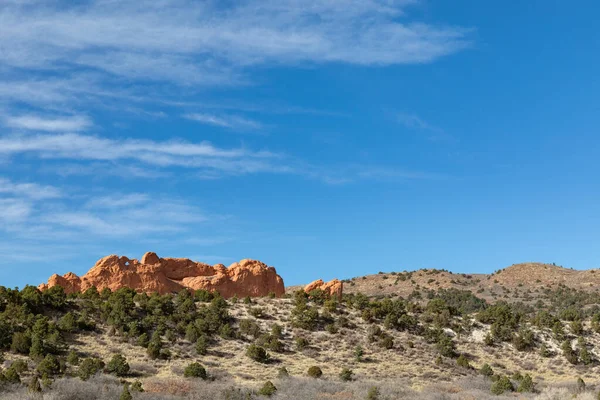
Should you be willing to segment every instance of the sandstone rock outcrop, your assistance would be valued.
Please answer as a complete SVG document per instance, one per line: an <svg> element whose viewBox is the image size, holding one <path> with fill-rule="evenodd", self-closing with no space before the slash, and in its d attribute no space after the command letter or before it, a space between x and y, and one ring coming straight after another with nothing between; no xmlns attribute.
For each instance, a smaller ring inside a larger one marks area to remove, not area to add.
<svg viewBox="0 0 600 400"><path fill-rule="evenodd" d="M128 287L140 292L157 292L161 294L177 292L185 288L195 290L202 289L219 292L222 296L228 298L233 296L244 297L249 296L254 297L265 296L272 292L279 296L283 295L285 290L283 281L274 268L255 260L244 259L227 267L221 264L212 265L181 258L159 258L155 253L147 252L140 261L122 256L112 255L102 258L82 278L70 272L60 277L56 274L51 276L47 283L39 285L39 289L44 290L57 285L62 286L66 293L80 292L94 286L100 291L107 287L113 291L123 287Z"/></svg>
<svg viewBox="0 0 600 400"><path fill-rule="evenodd" d="M305 293L309 293L314 290L319 289L331 297L336 297L340 300L342 298L343 288L343 283L337 279L334 279L328 282L324 282L324 281L320 279L315 281L314 281L307 285L304 289Z"/></svg>

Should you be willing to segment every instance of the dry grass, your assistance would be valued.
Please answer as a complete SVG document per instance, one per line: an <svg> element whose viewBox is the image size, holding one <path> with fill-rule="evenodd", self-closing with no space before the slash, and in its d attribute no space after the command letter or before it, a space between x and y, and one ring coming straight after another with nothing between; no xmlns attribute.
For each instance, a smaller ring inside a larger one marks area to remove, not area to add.
<svg viewBox="0 0 600 400"><path fill-rule="evenodd" d="M573 399L582 400L593 400L597 395L592 391L580 393L573 387L546 387L538 394L520 394L512 393L500 396L491 395L489 391L489 381L479 378L460 380L453 383L431 385L418 392L407 387L407 382L401 380L340 382L324 379L300 378L290 378L282 380L273 380L278 391L271 399L278 400L309 400L313 399L350 400L366 399L370 389L376 386L379 392L378 400L395 400L399 399L418 400L480 400L503 399L559 400ZM256 395L259 384L240 384L228 379L218 380L210 382L180 379L153 379L145 383L145 393L133 393L134 400L239 400L264 399L265 397ZM117 400L122 390L122 384L116 379L104 376L97 376L86 382L68 378L57 380L50 389L39 395L27 394L24 388L14 388L2 396L3 400L21 400L25 399L50 400Z"/></svg>

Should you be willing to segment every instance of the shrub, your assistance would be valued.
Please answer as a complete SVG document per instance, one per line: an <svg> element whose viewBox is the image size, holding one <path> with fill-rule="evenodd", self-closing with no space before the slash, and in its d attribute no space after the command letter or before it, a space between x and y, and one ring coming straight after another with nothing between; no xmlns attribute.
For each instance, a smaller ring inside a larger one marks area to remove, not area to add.
<svg viewBox="0 0 600 400"><path fill-rule="evenodd" d="M577 364L578 360L577 354L573 349L569 340L565 340L562 344L561 347L562 352L563 350L563 354L567 360L568 361L572 364Z"/></svg>
<svg viewBox="0 0 600 400"><path fill-rule="evenodd" d="M119 400L133 400L133 398L129 390L128 384L124 384L122 393L121 394Z"/></svg>
<svg viewBox="0 0 600 400"><path fill-rule="evenodd" d="M13 368L20 374L23 372L27 371L28 367L27 362L21 359L19 359L12 362L13 363L9 366Z"/></svg>
<svg viewBox="0 0 600 400"><path fill-rule="evenodd" d="M78 327L76 318L72 312L69 312L59 319L58 324L59 329L66 332L71 332L75 331Z"/></svg>
<svg viewBox="0 0 600 400"><path fill-rule="evenodd" d="M148 356L152 359L156 359L160 357L160 355L162 348L162 342L159 335L155 335L154 334L152 339L148 344L147 348L147 352Z"/></svg>
<svg viewBox="0 0 600 400"><path fill-rule="evenodd" d="M342 381L350 381L353 379L353 375L354 375L353 371L347 368L343 368L339 376Z"/></svg>
<svg viewBox="0 0 600 400"><path fill-rule="evenodd" d="M392 349L394 346L394 342L392 337L390 336L385 336L379 343L381 347L382 347L386 349Z"/></svg>
<svg viewBox="0 0 600 400"><path fill-rule="evenodd" d="M3 380L8 383L17 384L21 382L20 376L19 374L14 368L10 367L3 372Z"/></svg>
<svg viewBox="0 0 600 400"><path fill-rule="evenodd" d="M266 317L265 313L263 309L259 307L253 307L248 310L249 314L258 319L264 318Z"/></svg>
<svg viewBox="0 0 600 400"><path fill-rule="evenodd" d="M380 397L380 391L378 387L374 386L373 386L369 388L366 399L369 400L378 400Z"/></svg>
<svg viewBox="0 0 600 400"><path fill-rule="evenodd" d="M97 373L104 368L104 363L102 360L95 358L85 358L81 363L78 370L78 376L84 381L88 379Z"/></svg>
<svg viewBox="0 0 600 400"><path fill-rule="evenodd" d="M205 369L201 364L195 362L190 364L185 368L184 373L184 377L191 377L196 378L207 379L207 373Z"/></svg>
<svg viewBox="0 0 600 400"><path fill-rule="evenodd" d="M31 340L30 336L22 332L17 332L13 334L11 347L11 351L24 355L28 355L30 351L31 344Z"/></svg>
<svg viewBox="0 0 600 400"><path fill-rule="evenodd" d="M266 351L263 347L252 344L247 348L246 355L253 360L262 363L266 363L269 361L270 357Z"/></svg>
<svg viewBox="0 0 600 400"><path fill-rule="evenodd" d="M573 334L579 336L577 335L581 335L583 332L583 325L581 321L582 320L577 319L570 323L570 329Z"/></svg>
<svg viewBox="0 0 600 400"><path fill-rule="evenodd" d="M123 355L119 354L115 354L112 358L108 364L106 368L106 372L113 374L119 377L125 376L130 372L130 367L126 359Z"/></svg>
<svg viewBox="0 0 600 400"><path fill-rule="evenodd" d="M490 377L494 374L493 370L490 365L486 363L480 369L480 374L486 377Z"/></svg>
<svg viewBox="0 0 600 400"><path fill-rule="evenodd" d="M277 390L276 386L270 381L268 381L264 383L264 384L258 392L259 395L261 395L269 397L273 395Z"/></svg>
<svg viewBox="0 0 600 400"><path fill-rule="evenodd" d="M147 333L143 333L137 338L136 343L137 345L142 347L147 348L149 344L149 337Z"/></svg>
<svg viewBox="0 0 600 400"><path fill-rule="evenodd" d="M447 357L456 357L455 344L450 337L448 337L445 333L441 333L438 338L436 344L437 349L442 356Z"/></svg>
<svg viewBox="0 0 600 400"><path fill-rule="evenodd" d="M299 351L301 351L307 347L308 347L309 343L307 339L303 337L296 337L295 340L296 345L296 349Z"/></svg>
<svg viewBox="0 0 600 400"><path fill-rule="evenodd" d="M38 364L37 369L42 375L52 376L60 372L60 365L57 359L54 355L49 354Z"/></svg>
<svg viewBox="0 0 600 400"><path fill-rule="evenodd" d="M458 366L469 369L471 368L471 366L468 359L462 353L457 359L456 361Z"/></svg>
<svg viewBox="0 0 600 400"><path fill-rule="evenodd" d="M513 344L518 351L527 351L532 349L535 345L535 339L534 335L532 331L528 329L521 329L519 333L513 337Z"/></svg>
<svg viewBox="0 0 600 400"><path fill-rule="evenodd" d="M288 368L282 367L278 370L278 378L281 379L289 377L289 373L287 369Z"/></svg>
<svg viewBox="0 0 600 400"><path fill-rule="evenodd" d="M33 394L42 392L42 388L38 378L36 377L38 376L33 376L30 381L29 385L28 386L28 392Z"/></svg>
<svg viewBox="0 0 600 400"><path fill-rule="evenodd" d="M139 380L135 380L131 386L131 390L135 391L136 392L144 392L144 390L142 384Z"/></svg>
<svg viewBox="0 0 600 400"><path fill-rule="evenodd" d="M334 324L327 324L325 327L326 331L331 334L336 334L338 331L338 329L336 325Z"/></svg>
<svg viewBox="0 0 600 400"><path fill-rule="evenodd" d="M546 358L551 356L551 352L550 351L544 343L541 344L539 352L540 356Z"/></svg>
<svg viewBox="0 0 600 400"><path fill-rule="evenodd" d="M197 339L195 348L197 353L200 355L204 355L207 354L208 346L208 341L207 337L203 335L204 336L201 336Z"/></svg>
<svg viewBox="0 0 600 400"><path fill-rule="evenodd" d="M532 379L530 375L526 374L521 380L519 385L517 389L518 392L523 393L529 393L534 391L534 384Z"/></svg>
<svg viewBox="0 0 600 400"><path fill-rule="evenodd" d="M499 395L504 393L508 391L510 392L514 391L514 388L512 383L509 378L505 376L501 376L497 381L492 384L491 388L491 392L496 395Z"/></svg>
<svg viewBox="0 0 600 400"><path fill-rule="evenodd" d="M308 376L312 377L313 378L320 378L323 374L322 370L317 366L311 366L308 370L307 372Z"/></svg>
<svg viewBox="0 0 600 400"><path fill-rule="evenodd" d="M252 336L256 338L260 337L261 331L259 326L255 321L248 319L244 319L239 321L239 332L242 334Z"/></svg>
<svg viewBox="0 0 600 400"><path fill-rule="evenodd" d="M283 336L283 330L282 326L278 325L279 324L274 324L271 329L271 335L276 338L280 340Z"/></svg>
<svg viewBox="0 0 600 400"><path fill-rule="evenodd" d="M67 357L67 361L70 365L75 366L79 365L79 357L76 351L72 350L73 351L70 351Z"/></svg>
<svg viewBox="0 0 600 400"><path fill-rule="evenodd" d="M354 357L358 362L362 361L362 357L364 356L364 351L362 347L360 346L356 346L353 353Z"/></svg>

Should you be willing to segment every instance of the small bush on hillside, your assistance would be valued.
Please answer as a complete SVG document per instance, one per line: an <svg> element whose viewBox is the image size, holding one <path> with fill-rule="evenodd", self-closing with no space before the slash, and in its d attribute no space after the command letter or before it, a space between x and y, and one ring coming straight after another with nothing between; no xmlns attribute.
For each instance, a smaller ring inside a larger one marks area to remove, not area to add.
<svg viewBox="0 0 600 400"><path fill-rule="evenodd" d="M380 391L378 387L374 386L373 386L369 388L366 399L369 400L379 400L380 396Z"/></svg>
<svg viewBox="0 0 600 400"><path fill-rule="evenodd" d="M518 351L529 351L535 347L535 337L532 331L524 328L519 331L519 333L513 337L513 344Z"/></svg>
<svg viewBox="0 0 600 400"><path fill-rule="evenodd" d="M281 367L278 371L278 378L281 379L286 378L290 376L288 371L287 368L283 367Z"/></svg>
<svg viewBox="0 0 600 400"><path fill-rule="evenodd" d="M510 392L514 391L514 388L512 383L509 378L505 376L501 376L497 381L492 384L491 388L491 392L496 395L500 395L506 392Z"/></svg>
<svg viewBox="0 0 600 400"><path fill-rule="evenodd" d="M490 365L486 363L479 369L480 374L486 377L490 377L494 375L493 369L492 369Z"/></svg>
<svg viewBox="0 0 600 400"><path fill-rule="evenodd" d="M270 357L264 348L253 344L247 348L246 355L253 360L262 363L267 363L270 359Z"/></svg>
<svg viewBox="0 0 600 400"><path fill-rule="evenodd" d="M144 392L144 390L142 384L139 380L137 380L133 382L131 386L131 390L132 390L139 393Z"/></svg>
<svg viewBox="0 0 600 400"><path fill-rule="evenodd" d="M119 400L133 400L133 398L129 390L129 387L127 383L125 384L124 384L122 393L121 394Z"/></svg>
<svg viewBox="0 0 600 400"><path fill-rule="evenodd" d="M467 357L465 357L462 353L457 359L456 361L458 366L469 369L471 368L471 366Z"/></svg>
<svg viewBox="0 0 600 400"><path fill-rule="evenodd" d="M52 376L58 374L60 371L60 365L57 358L53 355L49 354L38 364L37 368L38 372L43 375Z"/></svg>
<svg viewBox="0 0 600 400"><path fill-rule="evenodd" d="M261 395L269 397L275 394L277 390L275 386L271 381L267 381L261 388L258 392L259 395Z"/></svg>
<svg viewBox="0 0 600 400"><path fill-rule="evenodd" d="M383 348L388 349L392 349L394 346L394 342L392 337L390 336L385 336L379 343L379 345Z"/></svg>
<svg viewBox="0 0 600 400"><path fill-rule="evenodd" d="M28 367L27 362L21 359L19 359L12 362L13 363L9 366L13 368L20 374L26 371L27 371Z"/></svg>
<svg viewBox="0 0 600 400"><path fill-rule="evenodd" d="M196 342L195 349L198 355L206 355L208 351L208 341L207 337L203 335L198 338Z"/></svg>
<svg viewBox="0 0 600 400"><path fill-rule="evenodd" d="M313 378L320 378L323 374L322 370L317 366L311 366L308 370L307 372L308 376L312 377Z"/></svg>
<svg viewBox="0 0 600 400"><path fill-rule="evenodd" d="M195 362L190 364L185 368L184 373L184 377L191 377L196 378L207 379L207 373L205 369L201 364Z"/></svg>
<svg viewBox="0 0 600 400"><path fill-rule="evenodd" d="M339 376L342 381L350 381L353 379L353 375L354 375L353 371L347 368L343 368Z"/></svg>
<svg viewBox="0 0 600 400"><path fill-rule="evenodd" d="M577 364L578 360L577 354L573 349L569 340L566 340L562 343L561 348L563 354L567 360L568 361L572 364Z"/></svg>
<svg viewBox="0 0 600 400"><path fill-rule="evenodd" d="M362 347L360 346L356 346L353 353L355 360L359 362L363 360L362 359L364 355L364 351Z"/></svg>
<svg viewBox="0 0 600 400"><path fill-rule="evenodd" d="M73 350L69 352L69 353L66 360L70 365L75 366L79 365L80 360L78 355L76 351Z"/></svg>
<svg viewBox="0 0 600 400"><path fill-rule="evenodd" d="M456 356L455 344L451 338L444 333L441 333L438 337L436 344L437 349L440 354L445 357L450 357L452 358Z"/></svg>
<svg viewBox="0 0 600 400"><path fill-rule="evenodd" d="M78 374L79 378L85 381L97 373L104 368L104 363L102 360L95 358L86 358L81 362L78 370Z"/></svg>
<svg viewBox="0 0 600 400"><path fill-rule="evenodd" d="M123 355L119 354L115 354L109 362L106 367L106 372L115 375L119 377L123 377L127 375L130 371L130 367L126 359Z"/></svg>
<svg viewBox="0 0 600 400"><path fill-rule="evenodd" d="M42 392L42 388L39 380L37 376L33 376L30 381L29 385L28 386L28 392L32 394L38 393Z"/></svg>
<svg viewBox="0 0 600 400"><path fill-rule="evenodd" d="M3 372L1 377L4 382L11 384L17 384L21 382L20 376L19 374L14 368L10 367Z"/></svg>
<svg viewBox="0 0 600 400"><path fill-rule="evenodd" d="M534 384L532 379L530 375L526 374L520 381L517 391L521 393L529 393L534 391Z"/></svg>
<svg viewBox="0 0 600 400"><path fill-rule="evenodd" d="M296 337L295 339L296 349L299 351L301 351L307 347L308 347L309 343L307 339L303 337Z"/></svg>

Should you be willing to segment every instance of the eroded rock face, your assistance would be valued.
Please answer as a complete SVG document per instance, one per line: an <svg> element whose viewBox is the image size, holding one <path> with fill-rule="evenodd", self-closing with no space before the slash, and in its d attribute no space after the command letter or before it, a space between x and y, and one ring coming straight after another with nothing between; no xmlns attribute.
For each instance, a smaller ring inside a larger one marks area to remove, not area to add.
<svg viewBox="0 0 600 400"><path fill-rule="evenodd" d="M315 281L314 281L307 285L304 289L305 293L309 293L314 290L319 289L328 295L332 297L336 297L341 300L343 292L343 283L337 279L332 280L328 282L324 282L324 281L320 279Z"/></svg>
<svg viewBox="0 0 600 400"><path fill-rule="evenodd" d="M249 296L254 297L265 296L272 292L279 296L284 295L284 284L282 278L277 274L275 269L259 261L246 259L232 265L228 268L221 264L211 265L180 258L160 258L154 253L145 253L140 261L122 256L112 255L102 258L81 278L71 272L62 276L52 275L47 283L39 286L39 290L44 290L56 285L62 286L66 293L84 291L93 286L100 291L107 287L113 291L123 287L128 287L140 292L157 292L161 294L177 292L185 288L194 290L203 289L211 291L216 290L225 298L235 296L242 297Z"/></svg>

